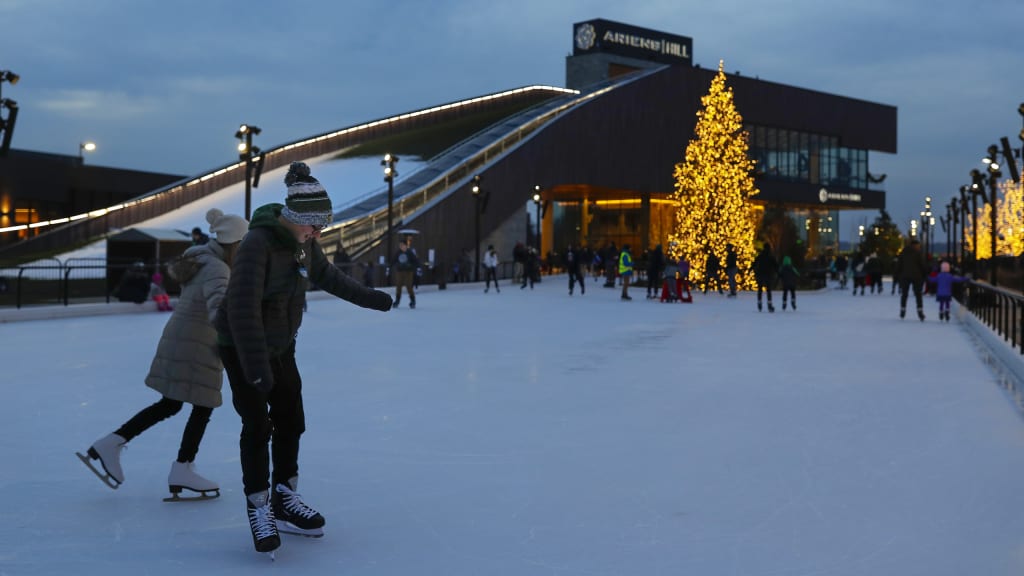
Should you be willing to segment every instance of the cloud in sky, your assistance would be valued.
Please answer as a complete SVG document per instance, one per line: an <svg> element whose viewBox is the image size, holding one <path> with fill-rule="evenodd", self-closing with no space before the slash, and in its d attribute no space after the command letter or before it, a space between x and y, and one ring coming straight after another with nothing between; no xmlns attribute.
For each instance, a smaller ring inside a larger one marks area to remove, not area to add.
<svg viewBox="0 0 1024 576"><path fill-rule="evenodd" d="M3 95L19 101L21 113L13 145L17 148L75 154L79 142L90 138L101 146L88 160L101 165L193 175L230 161L234 154L233 132L240 122L261 125L263 149L326 131L429 106L531 84L563 85L573 23L599 17L694 38L694 62L713 68L721 58L728 72L899 107L899 153L871 155L871 172L884 174L890 214L904 227L929 194L945 205L989 146L1005 135L1017 146L1021 120L1015 111L1024 98L1024 44L1019 39L1024 3L996 0L981 7L953 0L861 1L855 3L826 0L728 0L713 2L579 0L555 3L538 0L475 2L453 0L377 3L302 0L285 4L256 0L244 4L195 0L73 3L56 0L0 0L0 17L7 25L0 39L0 69L12 69L23 76L18 86L3 85ZM843 236L873 213L845 217Z"/></svg>

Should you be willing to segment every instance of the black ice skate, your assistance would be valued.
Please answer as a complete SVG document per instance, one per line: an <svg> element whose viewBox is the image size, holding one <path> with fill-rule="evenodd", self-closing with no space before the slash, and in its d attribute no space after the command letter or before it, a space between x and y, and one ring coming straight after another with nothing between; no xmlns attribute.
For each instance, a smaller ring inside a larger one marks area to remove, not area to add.
<svg viewBox="0 0 1024 576"><path fill-rule="evenodd" d="M918 316L920 321L924 321L925 319L925 315L922 308L918 308L917 311Z"/></svg>
<svg viewBox="0 0 1024 576"><path fill-rule="evenodd" d="M900 311L900 318L902 319L904 318L906 313L906 309L905 308L901 308Z"/></svg>
<svg viewBox="0 0 1024 576"><path fill-rule="evenodd" d="M197 473L193 462L185 463L174 461L168 477L168 486L172 496L162 499L166 502L174 502L208 500L219 497L219 485ZM184 489L193 494L181 496Z"/></svg>
<svg viewBox="0 0 1024 576"><path fill-rule="evenodd" d="M247 514L256 552L267 553L274 559L274 552L280 545L280 538L275 519L273 508L267 491L249 495L247 499Z"/></svg>
<svg viewBox="0 0 1024 576"><path fill-rule="evenodd" d="M325 523L324 517L302 501L300 496L295 490L297 486L297 478L293 477L287 485L279 483L274 486L273 493L271 498L273 513L276 519L278 531L282 532L317 538L324 536L323 527Z"/></svg>
<svg viewBox="0 0 1024 576"><path fill-rule="evenodd" d="M124 477L120 463L120 452L126 443L124 438L116 434L110 434L95 442L87 451L87 456L77 451L76 454L79 458L104 484L113 489L117 489L124 480ZM96 467L91 460L98 460L102 469Z"/></svg>

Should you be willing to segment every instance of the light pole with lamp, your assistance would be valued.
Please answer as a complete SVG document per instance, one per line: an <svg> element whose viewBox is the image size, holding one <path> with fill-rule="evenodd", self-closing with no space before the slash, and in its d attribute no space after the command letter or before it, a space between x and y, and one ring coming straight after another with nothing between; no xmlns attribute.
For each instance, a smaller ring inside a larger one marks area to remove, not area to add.
<svg viewBox="0 0 1024 576"><path fill-rule="evenodd" d="M6 156L10 148L10 144L15 126L19 108L17 102L11 99L0 98L0 133L2 133L2 139L0 139L0 157ZM19 75L9 70L0 70L0 89L4 81L13 85L17 84L20 79ZM4 109L8 110L6 119L2 114Z"/></svg>
<svg viewBox="0 0 1024 576"><path fill-rule="evenodd" d="M394 180L398 175L395 165L399 160L397 156L387 153L381 161L381 164L384 168L384 179L388 186L387 221L386 254L385 264L393 257L392 247L393 209L394 184Z"/></svg>
<svg viewBox="0 0 1024 576"><path fill-rule="evenodd" d="M474 200L475 221L474 232L475 243L474 248L475 259L474 274L475 282L479 282L480 260L480 222L482 214L486 208L487 196L484 192L481 186L481 175L475 175L472 179L472 185L471 190Z"/></svg>
<svg viewBox="0 0 1024 576"><path fill-rule="evenodd" d="M91 141L81 142L79 148L79 155L80 161L84 163L84 152L92 152L96 150L98 145Z"/></svg>
<svg viewBox="0 0 1024 576"><path fill-rule="evenodd" d="M253 147L252 142L253 137L261 133L261 129L255 126L246 124L241 124L234 136L241 141L238 145L239 159L245 161L245 204L244 211L246 220L251 219L251 192L253 185L253 160L255 156L259 154L259 149ZM256 179L258 187L258 175ZM262 166L262 157L260 163Z"/></svg>
<svg viewBox="0 0 1024 576"><path fill-rule="evenodd" d="M960 208L961 236L960 241L960 261L961 271L967 270L965 248L966 250L966 225L969 213L969 208L967 200L967 194L970 190L970 186L964 185L959 188L960 200L959 204Z"/></svg>
<svg viewBox="0 0 1024 576"><path fill-rule="evenodd" d="M540 237L541 231L541 221L540 223L541 215L541 187L536 184L534 188L535 192L532 197L536 210L536 238L535 238L538 257L540 259L541 249L541 241Z"/></svg>

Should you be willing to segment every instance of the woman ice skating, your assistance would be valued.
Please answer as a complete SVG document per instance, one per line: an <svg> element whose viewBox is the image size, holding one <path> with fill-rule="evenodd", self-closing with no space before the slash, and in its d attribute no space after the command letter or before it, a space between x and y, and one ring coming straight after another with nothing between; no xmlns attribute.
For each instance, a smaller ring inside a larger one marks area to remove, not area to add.
<svg viewBox="0 0 1024 576"><path fill-rule="evenodd" d="M182 284L182 290L178 305L166 323L145 383L163 395L160 400L139 412L115 431L92 444L85 455L78 453L79 458L110 487L116 489L125 479L120 460L121 451L129 441L157 423L178 413L186 402L193 405L183 433L177 459L172 464L168 479L171 496L168 500L213 498L219 496L219 484L198 474L194 462L213 409L221 405L222 367L216 345L216 331L211 324L227 288L231 261L240 241L247 231L248 222L240 216L228 215L217 209L211 209L206 216L216 240L188 248L180 259L171 265L169 272ZM184 490L200 494L194 497L180 497Z"/></svg>

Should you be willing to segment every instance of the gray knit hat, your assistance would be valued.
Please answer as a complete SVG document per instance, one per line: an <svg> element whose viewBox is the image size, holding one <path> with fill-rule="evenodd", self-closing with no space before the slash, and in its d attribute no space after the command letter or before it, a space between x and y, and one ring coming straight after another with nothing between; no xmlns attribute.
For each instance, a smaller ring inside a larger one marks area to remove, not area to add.
<svg viewBox="0 0 1024 576"><path fill-rule="evenodd" d="M310 169L308 165L302 162L292 162L284 179L287 189L286 205L282 210L282 216L294 224L324 227L330 224L333 218L333 213L331 201L324 188L317 180L310 175Z"/></svg>

